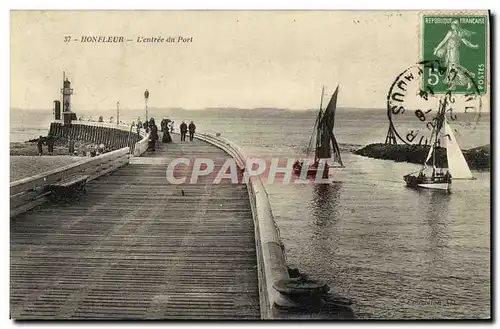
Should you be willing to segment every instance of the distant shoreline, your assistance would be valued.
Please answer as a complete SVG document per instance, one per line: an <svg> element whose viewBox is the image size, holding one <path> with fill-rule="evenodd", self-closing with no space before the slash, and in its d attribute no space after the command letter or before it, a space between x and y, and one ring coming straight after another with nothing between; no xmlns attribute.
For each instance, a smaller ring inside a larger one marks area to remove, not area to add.
<svg viewBox="0 0 500 329"><path fill-rule="evenodd" d="M151 113L159 110L164 111L223 111L221 112L230 111L266 111L281 112L285 111L298 112L303 112L318 111L318 108L313 107L309 108L278 108L264 106L260 107L249 108L227 107L216 107L194 108L170 107L147 107ZM98 110L92 109L87 110L83 109L79 110L78 115L88 116L90 115L98 117L99 115L108 114L116 115L116 108L110 108L108 109L102 109ZM380 112L382 116L387 116L387 109L381 108L362 108L346 106L338 106L336 111L351 110L365 112ZM49 114L53 113L53 109L25 109L13 107L9 109L12 111L39 112L43 112ZM145 110L141 108L125 108L122 110L142 112ZM480 115L490 115L490 112L483 111Z"/></svg>

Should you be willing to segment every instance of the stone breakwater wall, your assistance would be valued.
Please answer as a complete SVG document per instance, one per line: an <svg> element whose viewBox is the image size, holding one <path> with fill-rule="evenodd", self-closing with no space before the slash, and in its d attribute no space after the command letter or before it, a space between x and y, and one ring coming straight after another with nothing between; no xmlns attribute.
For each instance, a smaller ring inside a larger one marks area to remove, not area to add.
<svg viewBox="0 0 500 329"><path fill-rule="evenodd" d="M393 145L378 143L365 145L364 147L353 152L355 154L369 157L377 159L392 160L398 162L407 162L421 164L425 161L430 148L430 146L418 145L411 145L401 144ZM476 170L490 170L490 153L489 146L484 146L462 151L470 168ZM446 149L441 147L437 149L436 156L436 165L439 167L446 167L447 165Z"/></svg>
<svg viewBox="0 0 500 329"><path fill-rule="evenodd" d="M56 140L60 138L77 140L99 144L102 143L110 150L116 150L129 146L132 154L134 151L135 144L141 140L142 138L134 128L131 132L130 127L122 126L117 126L93 125L74 123L70 125L63 125L59 122L51 122L49 133L56 137Z"/></svg>

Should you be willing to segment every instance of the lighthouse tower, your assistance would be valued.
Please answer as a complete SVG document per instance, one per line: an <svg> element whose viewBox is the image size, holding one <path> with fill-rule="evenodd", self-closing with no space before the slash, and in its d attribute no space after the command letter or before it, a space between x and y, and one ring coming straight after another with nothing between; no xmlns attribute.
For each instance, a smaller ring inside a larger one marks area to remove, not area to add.
<svg viewBox="0 0 500 329"><path fill-rule="evenodd" d="M71 87L71 82L65 76L65 71L63 74L63 87L61 90L62 96L63 94L62 105L63 110L62 112L63 116L64 124L71 124L71 120L75 120L76 119L76 115L71 111L71 95L73 94L73 90Z"/></svg>
<svg viewBox="0 0 500 329"><path fill-rule="evenodd" d="M67 112L70 111L71 107L71 95L73 94L73 90L71 87L71 83L64 75L63 82L63 87L61 91L63 95L63 112Z"/></svg>

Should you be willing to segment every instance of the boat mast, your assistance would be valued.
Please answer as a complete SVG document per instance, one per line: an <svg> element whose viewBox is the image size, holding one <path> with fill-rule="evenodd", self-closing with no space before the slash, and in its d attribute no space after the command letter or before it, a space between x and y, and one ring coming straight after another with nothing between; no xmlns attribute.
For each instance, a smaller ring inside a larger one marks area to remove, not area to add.
<svg viewBox="0 0 500 329"><path fill-rule="evenodd" d="M439 134L442 128L444 121L444 116L446 105L446 97L443 102L442 102L438 112L436 124L436 130L434 142L434 146L432 158L433 163L433 167L432 176L435 176L436 166L436 150L439 138Z"/></svg>
<svg viewBox="0 0 500 329"><path fill-rule="evenodd" d="M321 99L320 104L320 114L322 110L323 97L324 95L324 84L322 87Z"/></svg>

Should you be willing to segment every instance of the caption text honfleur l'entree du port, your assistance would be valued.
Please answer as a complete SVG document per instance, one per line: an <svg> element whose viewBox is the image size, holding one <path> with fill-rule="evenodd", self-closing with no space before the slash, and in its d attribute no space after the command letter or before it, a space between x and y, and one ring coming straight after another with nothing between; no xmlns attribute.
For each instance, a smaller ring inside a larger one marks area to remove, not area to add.
<svg viewBox="0 0 500 329"><path fill-rule="evenodd" d="M121 43L126 42L149 43L189 43L193 42L193 36L170 36L166 37L162 36L152 37L139 36L135 38L127 38L123 36L81 36L80 40L76 39L82 43Z"/></svg>

